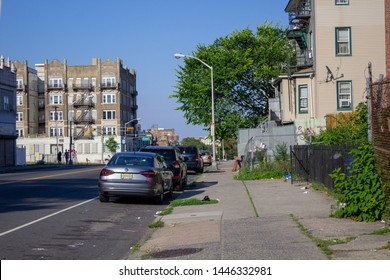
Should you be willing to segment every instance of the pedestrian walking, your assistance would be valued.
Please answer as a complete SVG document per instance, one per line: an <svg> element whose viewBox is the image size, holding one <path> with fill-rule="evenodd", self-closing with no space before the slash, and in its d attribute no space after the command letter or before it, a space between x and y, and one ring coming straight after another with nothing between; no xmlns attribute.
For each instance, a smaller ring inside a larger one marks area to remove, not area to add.
<svg viewBox="0 0 390 280"><path fill-rule="evenodd" d="M57 155L57 159L59 164L61 164L62 154L60 150Z"/></svg>
<svg viewBox="0 0 390 280"><path fill-rule="evenodd" d="M65 150L64 157L65 157L66 165L68 165L69 154L67 150Z"/></svg>

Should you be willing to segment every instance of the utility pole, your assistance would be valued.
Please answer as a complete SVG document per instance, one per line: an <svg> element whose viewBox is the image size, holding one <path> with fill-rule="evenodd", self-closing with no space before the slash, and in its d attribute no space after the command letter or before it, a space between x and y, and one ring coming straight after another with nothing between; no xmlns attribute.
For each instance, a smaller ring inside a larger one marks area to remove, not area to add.
<svg viewBox="0 0 390 280"><path fill-rule="evenodd" d="M368 138L369 142L372 142L372 121L371 104L371 100L372 82L372 66L371 62L369 62L368 67L369 72L369 76L366 80L366 85L367 97L366 95L367 100L367 104L368 122Z"/></svg>
<svg viewBox="0 0 390 280"><path fill-rule="evenodd" d="M57 126L58 118L58 113L57 111L58 107L56 106L54 106L55 110L55 128L56 144L56 156L57 156L59 152L58 139L58 124Z"/></svg>

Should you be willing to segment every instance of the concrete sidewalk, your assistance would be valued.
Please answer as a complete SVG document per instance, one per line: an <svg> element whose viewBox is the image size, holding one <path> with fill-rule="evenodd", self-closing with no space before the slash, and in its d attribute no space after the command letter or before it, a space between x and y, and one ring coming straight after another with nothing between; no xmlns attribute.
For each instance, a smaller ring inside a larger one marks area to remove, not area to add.
<svg viewBox="0 0 390 280"><path fill-rule="evenodd" d="M219 199L219 204L176 207L171 215L156 218L166 222L164 227L150 231L150 235L142 243L140 250L130 254L129 259L162 259L201 260L211 259L222 260L288 260L361 259L365 260L374 259L390 260L390 234L379 235L371 233L386 226L383 222L367 223L357 222L347 219L330 218L331 206L336 203L333 199L304 185L292 185L290 181L286 182L282 180L238 181L233 178L236 173L231 171L234 162L221 162L216 170L202 174L193 188L184 191L179 198L189 198L194 197L202 199L207 195L211 199ZM317 244L329 242L327 255Z"/></svg>

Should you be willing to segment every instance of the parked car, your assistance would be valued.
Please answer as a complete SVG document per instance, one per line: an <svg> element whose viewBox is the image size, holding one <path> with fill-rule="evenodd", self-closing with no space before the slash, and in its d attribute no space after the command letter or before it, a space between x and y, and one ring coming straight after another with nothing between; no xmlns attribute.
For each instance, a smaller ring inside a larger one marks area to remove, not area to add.
<svg viewBox="0 0 390 280"><path fill-rule="evenodd" d="M185 163L187 164L188 170L192 170L196 172L197 173L203 173L204 171L204 166L202 158L200 155L199 150L196 146L178 146L178 147L182 154L184 158Z"/></svg>
<svg viewBox="0 0 390 280"><path fill-rule="evenodd" d="M179 149L173 146L147 146L141 148L140 151L156 153L162 156L167 163L168 167L173 173L173 179L174 189L178 191L182 191L186 188L187 184L187 166L181 153Z"/></svg>
<svg viewBox="0 0 390 280"><path fill-rule="evenodd" d="M201 150L200 152L204 165L211 165L212 163L212 157L210 151L206 150Z"/></svg>
<svg viewBox="0 0 390 280"><path fill-rule="evenodd" d="M162 204L164 199L164 194L172 195L173 191L173 173L168 167L163 157L157 154L141 152L121 152L114 155L100 173L98 182L99 198L101 202L108 202L111 196L134 196L153 197L157 203Z"/></svg>

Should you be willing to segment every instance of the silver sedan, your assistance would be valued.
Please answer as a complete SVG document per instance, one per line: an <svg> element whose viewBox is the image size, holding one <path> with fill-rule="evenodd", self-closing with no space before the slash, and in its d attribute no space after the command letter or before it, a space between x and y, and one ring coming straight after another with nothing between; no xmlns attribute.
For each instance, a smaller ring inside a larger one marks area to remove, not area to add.
<svg viewBox="0 0 390 280"><path fill-rule="evenodd" d="M173 173L168 169L165 160L159 155L154 153L140 152L121 152L115 154L100 173L98 182L99 198L101 202L107 202L111 196L124 196L147 197L151 197L155 198L156 203L162 204L164 199L164 194L172 195L173 191L173 182L172 184Z"/></svg>

